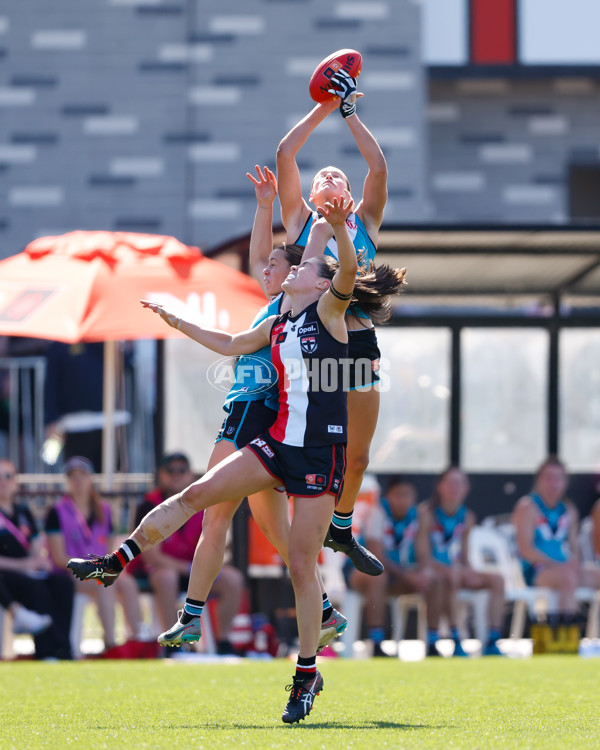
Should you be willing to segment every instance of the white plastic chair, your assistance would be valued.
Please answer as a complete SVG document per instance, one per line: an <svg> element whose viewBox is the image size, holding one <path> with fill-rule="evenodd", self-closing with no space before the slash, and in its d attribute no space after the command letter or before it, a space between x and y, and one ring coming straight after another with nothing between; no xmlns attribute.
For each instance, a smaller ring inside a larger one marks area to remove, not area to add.
<svg viewBox="0 0 600 750"><path fill-rule="evenodd" d="M417 639L427 643L427 609L425 600L422 594L416 593L391 597L389 601L391 609L393 634L393 640L398 644L404 637L408 615L411 610L416 611L417 617Z"/></svg>
<svg viewBox="0 0 600 750"><path fill-rule="evenodd" d="M83 634L83 627L85 607L93 601L84 593L79 592L74 594L73 603L70 632L70 641L72 657L77 660L82 659L83 655L81 649Z"/></svg>
<svg viewBox="0 0 600 750"><path fill-rule="evenodd" d="M485 590L474 590L460 589L457 596L459 604L471 608L473 621L473 627L475 638L478 639L483 647L487 644L489 636L489 627L487 614L488 610L489 592ZM461 620L465 619L464 611Z"/></svg>
<svg viewBox="0 0 600 750"><path fill-rule="evenodd" d="M408 612L412 609L417 609L417 631L418 639L427 642L427 617L425 599L419 594L408 594L388 598L391 610L393 640L399 643L404 637ZM353 654L353 645L359 638L361 628L364 603L364 597L359 593L347 588L343 598L342 611L348 622L347 627L341 637L341 641L344 645L344 654L351 658Z"/></svg>
<svg viewBox="0 0 600 750"><path fill-rule="evenodd" d="M10 612L1 607L0 608L0 658L5 659L10 659L14 657L14 639L12 617Z"/></svg>
<svg viewBox="0 0 600 750"><path fill-rule="evenodd" d="M413 608L417 613L417 635L419 640L427 643L427 611L424 597L420 594L405 594L388 598L391 610L392 626L392 634L395 642L399 643L404 637L408 612ZM364 602L363 596L357 592L347 588L343 600L342 611L348 622L347 627L341 637L341 641L344 645L344 653L351 656L353 652L353 644L359 637L361 627ZM484 645L487 641L488 628L487 621L487 605L488 597L487 592L460 590L458 598L462 604L472 607L475 635Z"/></svg>
<svg viewBox="0 0 600 750"><path fill-rule="evenodd" d="M502 575L505 585L505 599L513 605L513 615L511 620L510 633L511 638L523 638L527 611L533 619L556 609L557 596L554 590L544 587L530 587L525 584L519 559L511 554L509 543L505 535L507 531L502 532L491 528L476 526L470 532L469 559L474 569L483 572L490 572Z"/></svg>
<svg viewBox="0 0 600 750"><path fill-rule="evenodd" d="M70 640L73 659L83 659L81 647L84 633L83 632L84 615L86 607L94 602L85 593L77 592L74 597L70 633ZM195 649L201 651L206 654L212 655L216 654L216 641L214 635L208 607L203 611L202 620L202 636ZM153 625L156 630L157 635L160 630L157 617L154 606L154 595L148 594L151 599L151 605L153 620ZM181 595L185 598L185 592Z"/></svg>
<svg viewBox="0 0 600 750"><path fill-rule="evenodd" d="M589 604L588 618L586 628L586 638L596 638L600 633L599 624L600 616L600 591L594 589L589 587L578 587L575 592L575 597L578 602ZM516 534L514 525L510 524L504 524L502 530L512 547L516 562L516 568L520 577L521 585L525 586L522 576L522 571L521 566L516 556ZM556 612L558 609L558 596L555 590L538 587L527 587L531 589L543 592L549 592L546 611L552 611ZM589 542L591 545L591 522L586 526Z"/></svg>

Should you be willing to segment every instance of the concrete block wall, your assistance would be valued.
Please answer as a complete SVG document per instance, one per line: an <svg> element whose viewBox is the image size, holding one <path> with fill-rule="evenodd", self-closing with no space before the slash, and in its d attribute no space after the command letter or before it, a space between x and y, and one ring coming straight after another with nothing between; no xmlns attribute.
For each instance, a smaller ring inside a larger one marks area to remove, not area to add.
<svg viewBox="0 0 600 750"><path fill-rule="evenodd" d="M90 0L23 0L4 4L0 10L0 258L18 252L34 237L80 229L126 230L174 235L186 242L207 248L250 230L254 212L253 191L244 174L256 163L273 165L276 145L291 124L311 108L306 86L313 68L329 51L354 46L364 54L360 116L380 140L390 166L390 200L386 216L387 222L414 221L425 216L425 183L424 76L420 61L420 6L416 0L336 0L327 4L314 0ZM341 117L335 112L312 137L300 156L302 175L306 185L319 167L332 162L346 171L357 193L365 176L364 164Z"/></svg>
<svg viewBox="0 0 600 750"><path fill-rule="evenodd" d="M428 187L431 198L431 220L436 221L466 222L561 223L569 221L568 169L571 162L598 163L600 156L598 125L600 121L600 82L594 79L561 77L535 81L491 79L435 81L430 84L427 116L429 139Z"/></svg>

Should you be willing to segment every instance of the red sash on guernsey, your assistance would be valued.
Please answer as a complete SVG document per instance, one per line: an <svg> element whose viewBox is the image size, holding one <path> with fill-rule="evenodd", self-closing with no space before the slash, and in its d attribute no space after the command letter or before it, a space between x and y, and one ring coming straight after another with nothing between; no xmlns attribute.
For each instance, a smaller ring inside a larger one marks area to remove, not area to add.
<svg viewBox="0 0 600 750"><path fill-rule="evenodd" d="M20 529L13 524L11 520L5 515L3 511L0 511L0 528L5 528L16 539L26 552L28 552L30 548L30 542Z"/></svg>
<svg viewBox="0 0 600 750"><path fill-rule="evenodd" d="M94 519L90 526L71 496L66 495L54 506L59 518L60 530L64 537L66 552L69 557L85 557L88 553L103 555L108 552L108 543L111 532L110 507L107 502L102 502L103 518L101 523Z"/></svg>

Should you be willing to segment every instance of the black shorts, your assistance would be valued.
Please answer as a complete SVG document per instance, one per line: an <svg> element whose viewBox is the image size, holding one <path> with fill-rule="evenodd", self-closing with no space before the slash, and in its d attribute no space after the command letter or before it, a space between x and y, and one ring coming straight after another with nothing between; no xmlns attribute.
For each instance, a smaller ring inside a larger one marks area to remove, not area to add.
<svg viewBox="0 0 600 750"><path fill-rule="evenodd" d="M266 406L263 400L254 401L237 401L233 402L231 410L225 419L214 442L225 440L232 442L237 449L241 449L253 439L265 432L272 426L277 416L277 411Z"/></svg>
<svg viewBox="0 0 600 750"><path fill-rule="evenodd" d="M287 445L275 440L266 432L250 442L247 447L254 452L269 473L280 480L284 486L288 495L296 497L316 497L327 493L333 495L337 503L342 492L346 459L346 443L341 443L315 447L299 447Z"/></svg>
<svg viewBox="0 0 600 750"><path fill-rule="evenodd" d="M380 352L374 327L362 329L349 330L348 355L350 360L349 381L349 391L372 385L379 381Z"/></svg>

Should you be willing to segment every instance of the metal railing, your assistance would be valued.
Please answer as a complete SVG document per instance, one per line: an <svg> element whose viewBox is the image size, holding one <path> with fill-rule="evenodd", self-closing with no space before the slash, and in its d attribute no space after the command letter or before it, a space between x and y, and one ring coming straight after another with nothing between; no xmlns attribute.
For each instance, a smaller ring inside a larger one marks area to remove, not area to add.
<svg viewBox="0 0 600 750"><path fill-rule="evenodd" d="M0 394L4 397L8 396L8 433L0 432L0 455L8 457L18 467L28 472L40 472L45 468L41 456L41 450L44 439L43 407L44 401L44 385L46 362L44 357L1 357L0 362Z"/></svg>

